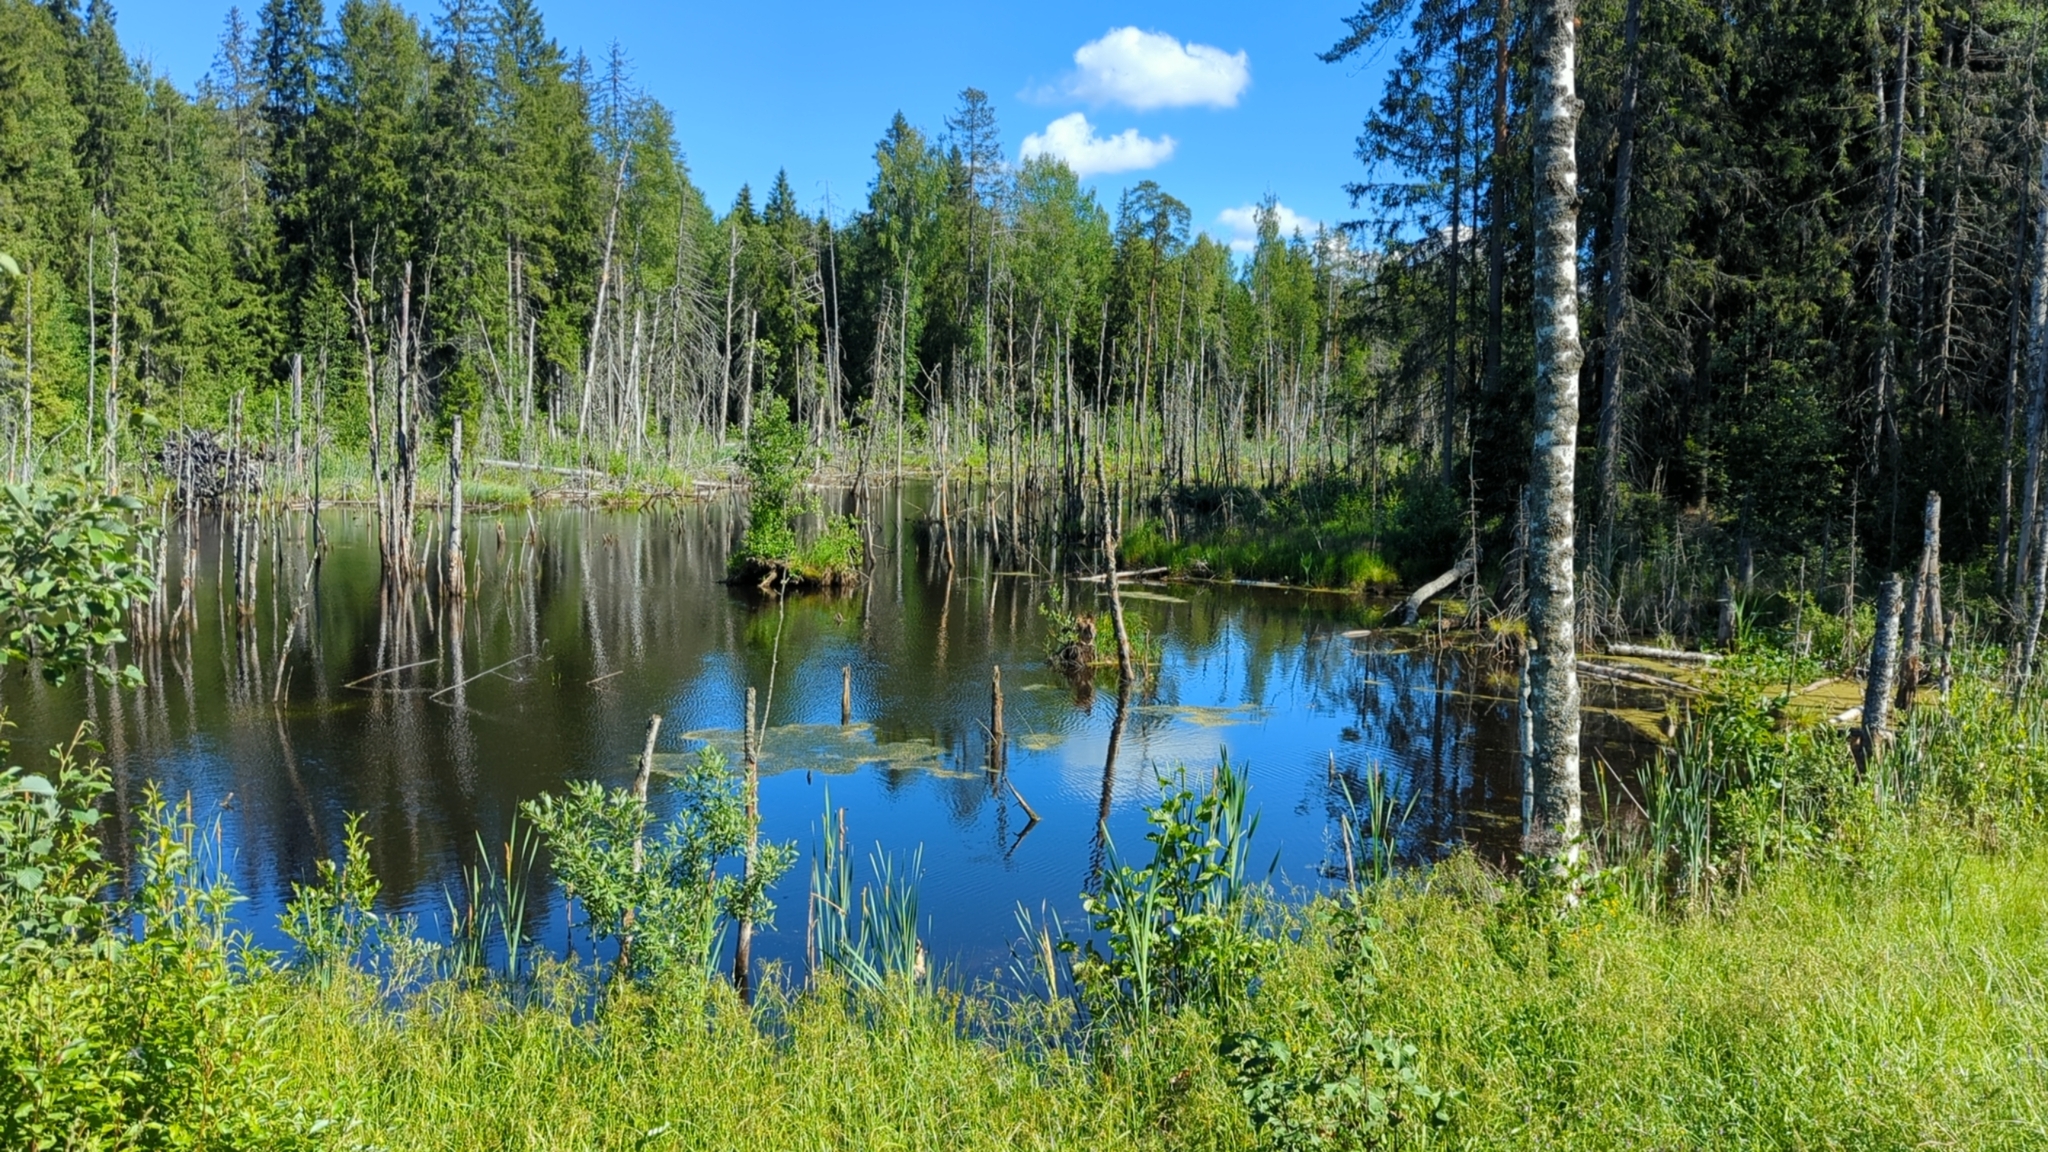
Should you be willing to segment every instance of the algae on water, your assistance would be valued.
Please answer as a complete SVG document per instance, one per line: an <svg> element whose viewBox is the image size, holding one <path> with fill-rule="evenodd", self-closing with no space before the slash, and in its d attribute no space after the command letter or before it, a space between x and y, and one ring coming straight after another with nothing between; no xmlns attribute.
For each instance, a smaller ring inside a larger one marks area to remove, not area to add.
<svg viewBox="0 0 2048 1152"><path fill-rule="evenodd" d="M872 723L845 724L796 724L771 727L762 736L758 769L763 776L794 770L803 770L846 775L865 765L879 764L900 770L920 770L942 775L969 775L948 765L942 748L922 737L890 742L879 741ZM716 746L736 765L742 758L742 732L736 729L702 729L683 733L683 739ZM679 774L686 760L694 761L697 751L694 746L687 752L655 755L655 772L666 775Z"/></svg>

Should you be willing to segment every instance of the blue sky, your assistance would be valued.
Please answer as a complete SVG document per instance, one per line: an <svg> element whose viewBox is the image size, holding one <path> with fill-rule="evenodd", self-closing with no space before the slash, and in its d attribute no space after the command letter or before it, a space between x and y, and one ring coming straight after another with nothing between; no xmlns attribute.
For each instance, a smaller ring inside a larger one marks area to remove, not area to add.
<svg viewBox="0 0 2048 1152"><path fill-rule="evenodd" d="M963 86L982 87L995 105L1007 158L1031 148L1064 154L1113 207L1118 190L1148 176L1190 205L1195 226L1221 239L1240 238L1249 225L1249 207L1270 191L1284 205L1283 222L1338 221L1351 216L1342 185L1360 172L1352 145L1365 112L1378 98L1384 59L1328 66L1315 58L1339 36L1356 0L1308 3L1111 3L1044 0L1026 4L896 3L667 4L625 0L540 0L551 32L568 49L602 59L615 39L624 47L639 85L671 109L695 179L721 210L747 181L761 189L785 166L800 196L842 215L865 196L874 144L898 109L922 128L939 131ZM117 6L118 28L128 49L188 91L214 58L227 5L200 0L130 0ZM438 10L438 0L406 0L406 7L427 17Z"/></svg>

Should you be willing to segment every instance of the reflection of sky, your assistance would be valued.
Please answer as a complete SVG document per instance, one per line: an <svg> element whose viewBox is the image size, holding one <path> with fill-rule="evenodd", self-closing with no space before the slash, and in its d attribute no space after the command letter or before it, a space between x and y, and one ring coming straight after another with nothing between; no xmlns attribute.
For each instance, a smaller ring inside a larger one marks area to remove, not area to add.
<svg viewBox="0 0 2048 1152"><path fill-rule="evenodd" d="M289 545L267 552L258 614L239 628L216 594L214 540L204 539L194 596L201 613L190 643L144 656L149 686L135 692L48 690L18 675L0 685L20 732L16 762L62 738L81 714L98 724L125 801L119 819L128 833L146 780L220 818L247 925L268 945L290 885L337 848L346 814L361 812L388 905L434 930L480 843L501 846L518 803L581 777L627 782L651 711L663 715L663 755L687 751L685 733L739 728L750 683L773 725L838 726L842 668L852 668L854 718L871 727L844 739L936 746L944 771L879 762L836 775L770 763L760 785L765 836L809 849L827 798L844 811L859 874L874 843L904 859L922 845L928 945L941 960L974 977L995 976L1016 933L1015 908L1050 906L1072 925L1091 872L1117 698L1111 672L1080 690L1045 664L1044 583L995 574L983 551L956 537L962 571L947 587L915 499L871 511L882 543L874 580L858 594L762 602L719 585L733 511L720 502L641 516L563 511L542 515L543 551L523 551L524 519L508 521L502 548L491 517L473 517L477 580L459 630L422 596L399 608L381 603L368 521L337 515L282 709L269 704L287 606L268 600L281 559L286 589L300 586ZM1362 613L1352 597L1204 585L1125 605L1159 645L1160 663L1132 701L1108 789L1107 831L1126 857L1141 857L1158 775L1183 766L1199 781L1223 753L1247 771L1261 823L1253 857L1287 887L1313 887L1342 872L1343 788L1362 809L1370 773L1381 771L1404 818L1397 840L1405 858L1427 857L1466 837L1500 857L1513 843L1512 710L1462 657L1392 652L1340 636ZM807 858L774 891L781 911L757 954L801 964ZM987 774L990 667L1002 664L1011 752L1004 787ZM535 901L533 931L543 948L565 948L565 910L552 899ZM348 682L413 660L423 666L378 682L400 690L370 693ZM1099 590L1077 583L1069 600L1085 609ZM1042 819L1027 834L1019 793Z"/></svg>

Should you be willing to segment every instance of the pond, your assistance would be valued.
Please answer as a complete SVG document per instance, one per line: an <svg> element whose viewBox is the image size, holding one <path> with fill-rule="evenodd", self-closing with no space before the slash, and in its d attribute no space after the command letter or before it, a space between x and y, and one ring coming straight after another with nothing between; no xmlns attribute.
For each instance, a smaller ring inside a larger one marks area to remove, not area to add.
<svg viewBox="0 0 2048 1152"><path fill-rule="evenodd" d="M1513 859L1520 819L1513 670L1502 661L1387 634L1356 635L1367 608L1357 596L1215 583L1131 585L1125 608L1158 660L1119 722L1113 670L1080 685L1049 666L1048 575L1001 570L957 526L951 576L927 489L910 484L879 495L869 514L876 547L871 580L851 592L771 598L720 582L744 514L733 496L633 512L557 508L468 518L470 595L451 604L432 584L393 596L380 582L374 522L362 509L323 514L324 560L311 566L307 515L287 516L259 536L253 611L236 609L229 535L202 520L190 572L194 626L135 655L148 680L141 689L51 689L16 668L2 685L18 763L30 764L89 718L117 775L119 829L128 832L150 781L218 821L243 925L269 945L291 886L338 849L347 815L361 813L386 911L414 916L423 934L443 933L462 872L487 844L496 856L521 802L580 778L630 783L650 715L662 716L658 763L716 740L736 747L749 686L766 712L760 800L766 837L796 842L801 859L773 893L780 910L754 955L802 969L809 854L827 804L842 811L859 874L875 845L905 861L921 847L923 937L936 962L958 979L1001 978L1021 905L1079 925L1079 901L1109 843L1139 861L1160 774L1184 767L1199 781L1223 755L1246 769L1260 822L1252 856L1284 893L1308 894L1344 879L1342 826L1377 772L1399 813L1397 853L1406 862L1434 858L1465 842L1496 861ZM1588 788L1608 764L1622 780L1650 746L1640 715L1593 707L1587 715ZM534 900L529 928L540 948L588 953L558 892ZM992 669L1000 666L1006 701L1007 773L988 771ZM1100 584L1060 580L1069 608L1096 611ZM179 603L185 541L173 526L169 601ZM841 727L843 671L850 670L853 725Z"/></svg>

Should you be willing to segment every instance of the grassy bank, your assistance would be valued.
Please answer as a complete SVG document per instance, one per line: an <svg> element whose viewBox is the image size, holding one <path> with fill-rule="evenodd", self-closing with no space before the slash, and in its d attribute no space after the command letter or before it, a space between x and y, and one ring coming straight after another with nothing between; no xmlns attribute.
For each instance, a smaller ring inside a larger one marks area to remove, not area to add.
<svg viewBox="0 0 2048 1152"><path fill-rule="evenodd" d="M1168 567L1177 574L1290 583L1298 586L1359 591L1383 590L1432 578L1451 562L1463 544L1459 508L1441 487L1427 482L1407 482L1378 489L1364 479L1330 476L1272 488L1230 487L1184 488L1167 494L1148 515L1130 525L1119 549L1124 564L1134 567Z"/></svg>
<svg viewBox="0 0 2048 1152"><path fill-rule="evenodd" d="M0 1142L10 1147L791 1148L2035 1148L2048 1138L2048 712L2037 699L2015 709L1990 680L1966 674L1944 707L1922 707L1873 776L1858 779L1837 736L1773 719L1783 660L1738 661L1671 760L1642 780L1643 810L1613 814L1596 840L1603 867L1497 874L1467 855L1299 907L1253 891L1227 905L1184 906L1174 934L1152 936L1153 975L1134 975L1129 948L1144 935L1115 899L1146 888L1149 869L1110 884L1095 908L1110 954L1021 969L1054 980L970 995L898 979L862 991L834 978L771 977L751 1009L721 983L678 971L642 981L541 965L508 982L384 922L350 918L346 868L300 911L315 946L294 958L251 954L228 933L202 830L161 807L141 848L140 937L97 949L57 945L17 952L0 972ZM1192 798L1160 808L1161 858L1209 860L1204 829L1231 823Z"/></svg>

